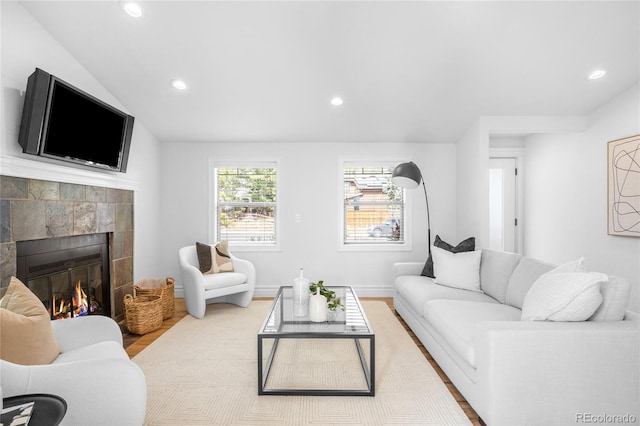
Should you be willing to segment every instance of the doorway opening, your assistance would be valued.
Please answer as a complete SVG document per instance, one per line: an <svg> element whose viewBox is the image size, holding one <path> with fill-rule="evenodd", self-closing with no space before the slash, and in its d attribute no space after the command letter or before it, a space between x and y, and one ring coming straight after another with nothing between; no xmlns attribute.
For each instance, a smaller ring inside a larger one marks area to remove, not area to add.
<svg viewBox="0 0 640 426"><path fill-rule="evenodd" d="M489 249L518 253L522 252L520 227L519 218L520 214L518 175L518 157L490 157L489 162Z"/></svg>

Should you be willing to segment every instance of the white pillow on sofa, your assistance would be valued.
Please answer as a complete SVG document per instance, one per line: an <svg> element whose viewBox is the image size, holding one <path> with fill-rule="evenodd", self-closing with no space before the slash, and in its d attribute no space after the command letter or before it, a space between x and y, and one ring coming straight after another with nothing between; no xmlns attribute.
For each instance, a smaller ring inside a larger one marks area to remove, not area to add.
<svg viewBox="0 0 640 426"><path fill-rule="evenodd" d="M432 253L434 273L434 283L461 289L481 292L480 281L480 274L481 250L466 252L452 253L432 245Z"/></svg>
<svg viewBox="0 0 640 426"><path fill-rule="evenodd" d="M600 283L608 280L607 274L592 272L550 272L542 275L536 280L526 295L522 307L522 320L541 321L585 321L592 315L601 304L603 299L600 289Z"/></svg>
<svg viewBox="0 0 640 426"><path fill-rule="evenodd" d="M578 260L570 261L555 267L554 269L547 273L554 273L583 272L587 272L584 265L585 263L585 257L580 257Z"/></svg>
<svg viewBox="0 0 640 426"><path fill-rule="evenodd" d="M608 275L607 280L600 282L600 292L603 298L602 302L595 312L588 320L591 321L619 321L624 319L627 304L629 299L630 289L629 283L625 279L609 276ZM548 273L567 272L586 272L584 264L586 259L582 257L574 261L568 262L557 267Z"/></svg>

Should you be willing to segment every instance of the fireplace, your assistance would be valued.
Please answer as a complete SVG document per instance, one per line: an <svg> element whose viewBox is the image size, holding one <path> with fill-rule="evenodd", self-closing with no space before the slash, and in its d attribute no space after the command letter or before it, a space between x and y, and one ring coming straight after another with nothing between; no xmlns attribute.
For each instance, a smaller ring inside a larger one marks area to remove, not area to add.
<svg viewBox="0 0 640 426"><path fill-rule="evenodd" d="M17 277L29 287L41 300L51 315L51 319L63 319L89 315L111 315L108 243L108 233L96 234L26 241L16 243Z"/></svg>
<svg viewBox="0 0 640 426"><path fill-rule="evenodd" d="M101 233L108 240L105 254L102 259L108 259L107 267L103 264L100 274L108 273L98 280L95 267L89 267L80 260L81 266L87 270L86 275L76 279L77 272L73 272L70 279L73 293L79 279L90 308L92 293L95 301L100 302L104 315L109 315L119 323L125 319L123 296L133 293L134 192L129 190L0 175L0 298L4 295L13 275L20 278L18 272L17 245L41 240L54 241L58 238L82 236L90 237ZM53 293L59 293L57 280L51 290L37 290L45 304L53 302ZM54 259L43 263L50 264L60 260ZM60 243L43 243L49 245ZM84 254L76 257L89 256Z"/></svg>

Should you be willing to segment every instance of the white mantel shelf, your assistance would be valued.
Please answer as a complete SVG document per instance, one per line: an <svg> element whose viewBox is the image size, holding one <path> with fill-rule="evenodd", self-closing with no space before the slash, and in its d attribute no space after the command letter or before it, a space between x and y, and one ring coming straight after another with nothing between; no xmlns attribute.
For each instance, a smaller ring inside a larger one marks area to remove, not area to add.
<svg viewBox="0 0 640 426"><path fill-rule="evenodd" d="M59 165L42 161L34 161L23 158L6 156L0 155L0 175L43 180L56 181L67 183L131 190L135 190L139 188L139 182L135 180L126 178L126 174L107 171L103 172L87 170L75 167Z"/></svg>

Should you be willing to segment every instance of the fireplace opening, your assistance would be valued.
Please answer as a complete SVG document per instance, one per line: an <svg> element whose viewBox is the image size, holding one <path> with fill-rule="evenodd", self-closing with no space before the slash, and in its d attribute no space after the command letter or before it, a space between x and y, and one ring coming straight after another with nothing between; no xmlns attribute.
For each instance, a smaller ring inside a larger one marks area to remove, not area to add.
<svg viewBox="0 0 640 426"><path fill-rule="evenodd" d="M71 318L88 315L100 315L111 316L110 287L108 260L108 234L92 234L86 235L17 242L17 276L43 303L50 314L52 320Z"/></svg>

